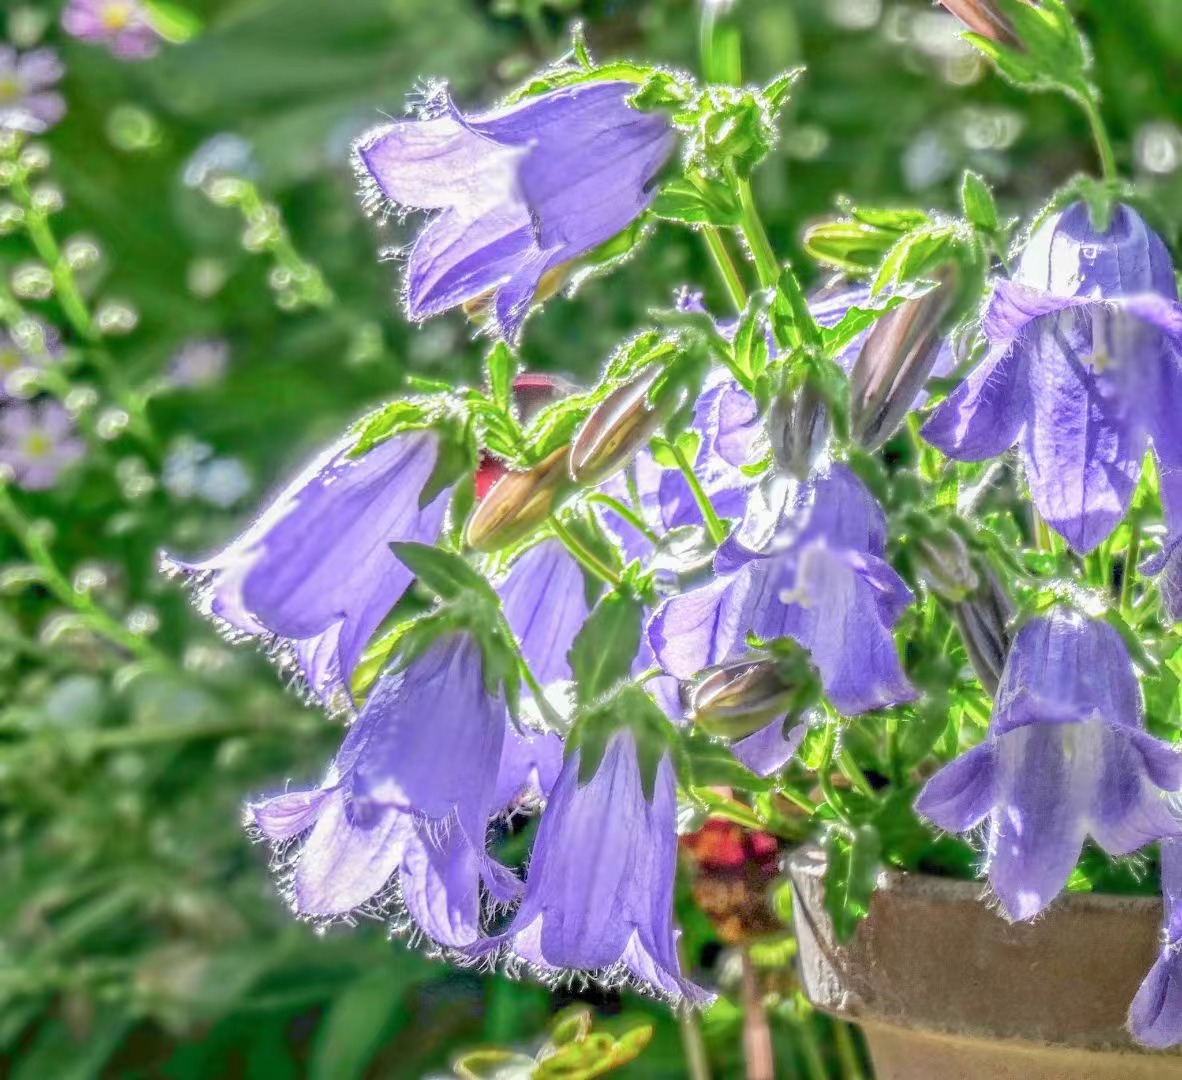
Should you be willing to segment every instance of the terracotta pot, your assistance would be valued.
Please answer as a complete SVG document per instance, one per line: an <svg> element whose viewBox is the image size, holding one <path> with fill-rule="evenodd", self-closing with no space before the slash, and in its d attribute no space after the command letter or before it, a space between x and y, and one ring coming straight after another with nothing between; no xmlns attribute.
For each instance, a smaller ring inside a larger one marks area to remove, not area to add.
<svg viewBox="0 0 1182 1080"><path fill-rule="evenodd" d="M1155 899L1074 893L1062 897L1034 923L1009 924L988 904L982 884L888 871L881 873L869 913L850 942L839 946L823 904L824 855L818 848L802 848L789 858L801 979L807 995L819 1009L861 1025L868 1041L878 1080L1182 1080L1182 1053L1145 1051L1134 1044L1123 1027L1128 1006L1157 953L1162 904Z"/></svg>

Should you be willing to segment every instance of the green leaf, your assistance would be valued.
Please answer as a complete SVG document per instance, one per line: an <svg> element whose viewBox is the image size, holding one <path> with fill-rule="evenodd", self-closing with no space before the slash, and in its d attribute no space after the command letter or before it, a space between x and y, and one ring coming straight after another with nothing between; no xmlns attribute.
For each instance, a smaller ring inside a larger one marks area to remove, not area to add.
<svg viewBox="0 0 1182 1080"><path fill-rule="evenodd" d="M651 207L652 213L661 219L693 225L707 224L722 227L732 227L738 223L741 213L736 199L728 187L719 182L703 178L696 184L686 179L675 179L663 185Z"/></svg>
<svg viewBox="0 0 1182 1080"><path fill-rule="evenodd" d="M516 358L504 342L498 342L490 352L486 360L486 378L491 399L500 410L507 414L511 413L513 403L512 398L513 381L517 366Z"/></svg>
<svg viewBox="0 0 1182 1080"><path fill-rule="evenodd" d="M617 589L604 595L591 613L576 637L568 655L576 685L577 702L583 704L593 701L629 676L639 646L643 611L641 603L631 592Z"/></svg>
<svg viewBox="0 0 1182 1080"><path fill-rule="evenodd" d="M821 346L821 332L810 310L805 296L791 265L785 264L779 278L770 313L774 337L779 342L788 344L792 348Z"/></svg>
<svg viewBox="0 0 1182 1080"><path fill-rule="evenodd" d="M862 826L852 830L834 827L829 833L826 844L827 861L824 882L824 905L833 923L837 940L842 943L852 938L859 922L867 915L880 864L881 840L877 830L869 826Z"/></svg>
<svg viewBox="0 0 1182 1080"><path fill-rule="evenodd" d="M885 289L894 289L902 284L920 279L946 262L956 257L956 250L963 238L959 224L954 223L928 225L912 231L901 237L887 253L872 286L872 293L878 293Z"/></svg>
<svg viewBox="0 0 1182 1080"><path fill-rule="evenodd" d="M999 227L999 219L996 205L989 187L979 175L970 171L965 171L961 193L961 201L965 216L975 227L986 233L995 233Z"/></svg>
<svg viewBox="0 0 1182 1080"><path fill-rule="evenodd" d="M496 600L491 587L483 576L458 554L428 545L411 542L394 542L389 545L394 554L415 576L424 587L442 599L453 600L472 593L482 594Z"/></svg>
<svg viewBox="0 0 1182 1080"><path fill-rule="evenodd" d="M732 347L735 368L753 383L766 369L770 353L767 331L767 316L765 304L762 297L756 296L749 301L740 319L733 340Z"/></svg>
<svg viewBox="0 0 1182 1080"><path fill-rule="evenodd" d="M409 1014L405 1006L404 995L408 987L403 972L396 968L380 968L363 974L334 999L317 1029L309 1063L308 1080L354 1080L363 1076L375 1053L386 1040L409 1021Z"/></svg>
<svg viewBox="0 0 1182 1080"><path fill-rule="evenodd" d="M194 38L202 30L202 21L198 14L190 9L164 0L144 0L149 22L154 30L167 41L173 44L182 44Z"/></svg>

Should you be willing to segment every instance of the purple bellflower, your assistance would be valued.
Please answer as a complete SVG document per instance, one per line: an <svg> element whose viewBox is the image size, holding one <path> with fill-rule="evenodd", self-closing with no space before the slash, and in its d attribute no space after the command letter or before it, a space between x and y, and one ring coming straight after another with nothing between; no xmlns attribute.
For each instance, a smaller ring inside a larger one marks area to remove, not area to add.
<svg viewBox="0 0 1182 1080"><path fill-rule="evenodd" d="M665 601L649 623L648 636L658 663L669 673L683 679L693 678L712 666L743 659L749 654L748 635L767 641L787 636L809 651L831 703L847 716L914 699L915 693L902 670L891 630L913 596L885 559L886 523L880 507L858 479L844 466L834 464L798 487L791 507L775 525L772 539L747 548L742 526L715 556L716 580Z"/></svg>
<svg viewBox="0 0 1182 1080"><path fill-rule="evenodd" d="M669 122L659 114L641 112L628 104L636 85L613 81L587 83L550 91L483 114L464 117L445 94L427 117L395 122L366 135L357 148L363 168L384 198L403 208L440 211L421 233L409 256L405 305L415 321L491 295L490 308L501 336L513 341L546 276L622 232L646 209L653 196L653 180L672 152L674 139Z"/></svg>
<svg viewBox="0 0 1182 1080"><path fill-rule="evenodd" d="M504 934L488 943L506 947L511 958L547 979L577 970L609 985L630 983L653 991L673 1001L707 1001L710 995L681 976L673 924L673 891L676 866L676 796L673 769L666 755L658 765L651 800L644 793L635 737L627 728L613 734L594 776L584 784L579 783L580 750L567 757L542 817L532 853L524 898Z"/></svg>
<svg viewBox="0 0 1182 1080"><path fill-rule="evenodd" d="M1106 232L1094 230L1085 204L1077 203L1048 220L1031 238L1012 281L997 282L982 325L990 348L984 360L932 415L923 427L923 437L945 453L960 460L984 460L1019 444L1033 499L1044 519L1079 553L1089 552L1109 535L1127 510L1150 438L1162 464L1182 465L1182 444L1175 419L1182 411L1182 318L1171 260L1163 242L1130 207L1117 204Z"/></svg>
<svg viewBox="0 0 1182 1080"><path fill-rule="evenodd" d="M34 403L7 403L0 412L0 468L9 470L15 484L27 490L45 490L53 487L62 471L77 463L85 455L85 445L78 436L73 420L65 408L56 401L44 400Z"/></svg>
<svg viewBox="0 0 1182 1080"><path fill-rule="evenodd" d="M66 113L65 99L54 89L64 73L64 68L54 50L42 47L22 54L8 45L0 45L0 128L37 134L56 124Z"/></svg>
<svg viewBox="0 0 1182 1080"><path fill-rule="evenodd" d="M987 876L1007 918L1026 921L1041 912L1063 889L1088 835L1111 856L1127 855L1155 839L1182 834L1182 818L1166 798L1182 789L1182 755L1144 731L1138 682L1123 641L1112 626L1059 607L1046 616L1032 620L1019 631L1010 650L997 694L986 740L941 769L929 781L916 802L916 811L941 829L964 833L989 818Z"/></svg>
<svg viewBox="0 0 1182 1080"><path fill-rule="evenodd" d="M437 437L427 430L396 434L359 457L350 456L354 442L352 435L326 450L290 483L242 535L213 556L194 564L165 559L165 567L187 577L195 587L199 609L235 633L263 639L282 661L295 666L310 690L329 706L341 706L354 670L370 637L411 583L412 574L388 549L393 541L435 542L439 534L448 497L442 492L423 508L419 500L437 461Z"/></svg>
<svg viewBox="0 0 1182 1080"><path fill-rule="evenodd" d="M1142 572L1159 576L1158 585L1163 609L1168 619L1173 622L1182 621L1182 466L1162 466L1159 476L1160 494L1167 530L1167 535L1161 552L1141 566Z"/></svg>
<svg viewBox="0 0 1182 1080"><path fill-rule="evenodd" d="M318 788L289 792L248 807L248 823L276 846L277 862L288 874L288 899L299 914L316 919L347 917L356 911L409 916L411 923L441 946L461 950L478 942L484 905L481 882L496 903L509 903L521 893L517 878L486 855L485 836L489 818L506 807L498 798L517 799L548 766L523 738L506 753L507 713L503 699L486 692L480 649L468 634L439 638L403 670L380 676L323 782Z"/></svg>
<svg viewBox="0 0 1182 1080"><path fill-rule="evenodd" d="M157 53L162 39L152 23L148 9L140 0L71 0L62 15L62 26L68 34L81 40L106 45L112 54L121 60L137 60L149 58Z"/></svg>
<svg viewBox="0 0 1182 1080"><path fill-rule="evenodd" d="M1166 1048L1182 1043L1182 840L1168 839L1161 842L1160 871L1165 917L1160 955L1140 987L1130 1007L1128 1025L1133 1037L1141 1044L1156 1048Z"/></svg>

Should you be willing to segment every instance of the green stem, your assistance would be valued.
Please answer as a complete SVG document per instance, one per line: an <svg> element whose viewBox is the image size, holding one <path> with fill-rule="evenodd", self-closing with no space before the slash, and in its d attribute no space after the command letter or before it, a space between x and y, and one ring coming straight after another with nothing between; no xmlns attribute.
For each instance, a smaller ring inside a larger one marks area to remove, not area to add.
<svg viewBox="0 0 1182 1080"><path fill-rule="evenodd" d="M707 226L701 231L708 249L725 287L729 297L737 312L741 313L746 305L746 290L743 282L718 229L713 226Z"/></svg>
<svg viewBox="0 0 1182 1080"><path fill-rule="evenodd" d="M581 543L576 536L561 523L555 515L550 518L550 525L555 535L575 558L590 572L612 588L618 586L620 579L619 574L600 560Z"/></svg>
<svg viewBox="0 0 1182 1080"><path fill-rule="evenodd" d="M802 1009L797 1027L801 1050L805 1059L806 1069L809 1080L828 1080L829 1075L812 1022L813 1014L811 1008Z"/></svg>
<svg viewBox="0 0 1182 1080"><path fill-rule="evenodd" d="M847 749L843 747L836 753L838 768L862 795L872 799L876 798L874 790L863 772Z"/></svg>
<svg viewBox="0 0 1182 1080"><path fill-rule="evenodd" d="M1124 560L1119 601L1119 610L1123 613L1130 613L1133 594L1133 582L1135 578L1141 538L1140 521L1135 518L1130 524L1131 533Z"/></svg>
<svg viewBox="0 0 1182 1080"><path fill-rule="evenodd" d="M639 514L627 505L612 497L599 492L594 492L587 496L587 501L603 505L622 518L644 535L646 539L655 544L660 542L660 538L657 534L643 519Z"/></svg>
<svg viewBox="0 0 1182 1080"><path fill-rule="evenodd" d="M806 796L798 792L790 786L783 786L778 793L799 808L805 811L811 815L815 813L816 809L816 805Z"/></svg>
<svg viewBox="0 0 1182 1080"><path fill-rule="evenodd" d="M749 179L735 177L734 181L740 202L740 229L750 249L762 287L766 289L772 289L777 285L780 269L779 262L771 245L756 206L753 193Z"/></svg>
<svg viewBox="0 0 1182 1080"><path fill-rule="evenodd" d="M88 593L78 591L60 570L40 533L24 515L13 500L7 486L0 482L0 520L23 548L31 562L40 570L44 586L62 603L80 615L90 629L137 657L143 659L170 662L143 638L131 632L99 606Z"/></svg>
<svg viewBox="0 0 1182 1080"><path fill-rule="evenodd" d="M1090 86L1080 89L1076 89L1071 93L1085 113L1098 154L1103 178L1109 181L1118 180L1118 172L1113 147L1101 115L1095 91Z"/></svg>
<svg viewBox="0 0 1182 1080"><path fill-rule="evenodd" d="M838 794L832 782L832 772L836 746L837 730L836 725L831 719L828 724L823 751L823 759L817 771L817 781L826 802L842 822L848 826L850 822L849 815L844 803Z"/></svg>
<svg viewBox="0 0 1182 1080"><path fill-rule="evenodd" d="M706 1049L700 1025L698 1012L690 1006L682 1006L678 1018L686 1064L686 1076L691 1080L711 1080L711 1073ZM683 971L687 967L684 947L681 938L678 942L678 958Z"/></svg>
<svg viewBox="0 0 1182 1080"><path fill-rule="evenodd" d="M680 448L673 442L669 442L669 446L680 470L683 474L699 509L702 514L707 531L712 543L717 547L725 540L727 533L726 527L718 516L691 465Z"/></svg>

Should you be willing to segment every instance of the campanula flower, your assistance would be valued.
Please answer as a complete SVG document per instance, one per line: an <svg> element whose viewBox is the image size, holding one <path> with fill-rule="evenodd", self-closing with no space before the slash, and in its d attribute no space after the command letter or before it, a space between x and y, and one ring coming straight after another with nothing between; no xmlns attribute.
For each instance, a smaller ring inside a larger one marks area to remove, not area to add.
<svg viewBox="0 0 1182 1080"><path fill-rule="evenodd" d="M7 44L0 44L0 130L4 129L38 134L57 123L65 115L66 107L64 98L55 88L65 71L54 49L40 48L21 54Z"/></svg>
<svg viewBox="0 0 1182 1080"><path fill-rule="evenodd" d="M1128 1025L1133 1037L1141 1044L1156 1048L1165 1048L1182 1043L1182 840L1168 839L1161 842L1160 876L1165 915L1160 955L1140 987L1130 1007Z"/></svg>
<svg viewBox="0 0 1182 1080"><path fill-rule="evenodd" d="M0 410L0 472L8 469L16 485L27 490L45 490L53 487L62 471L77 463L85 454L85 445L78 436L73 420L65 408L56 401L42 400L34 403L9 403Z"/></svg>
<svg viewBox="0 0 1182 1080"><path fill-rule="evenodd" d="M525 895L508 928L494 944L506 946L511 958L548 977L571 971L585 972L606 984L635 983L672 1000L705 1001L710 996L680 975L673 921L673 891L676 868L676 796L673 770L667 755L658 764L651 798L646 798L634 734L625 728L613 734L594 776L584 784L579 783L580 749L567 757L541 819L529 867Z"/></svg>
<svg viewBox="0 0 1182 1080"><path fill-rule="evenodd" d="M290 877L289 899L297 913L313 918L343 917L361 908L382 913L406 911L413 923L440 945L459 949L477 942L484 905L481 884L498 903L513 901L521 889L518 880L485 853L485 836L488 819L505 807L496 803L502 792L519 798L539 758L520 742L509 755L502 754L509 720L503 699L486 691L480 649L468 634L440 637L403 670L382 674L347 736L323 783L314 789L289 792L248 807L248 822L276 845Z"/></svg>
<svg viewBox="0 0 1182 1080"><path fill-rule="evenodd" d="M546 277L624 230L646 209L654 194L653 181L675 145L670 125L662 115L637 111L628 101L638 88L629 82L609 81L574 85L524 99L486 113L465 117L444 94L428 117L398 121L374 131L357 148L364 171L385 199L403 208L439 211L419 236L409 256L405 299L409 316L416 321L484 297L502 337L514 340Z"/></svg>
<svg viewBox="0 0 1182 1080"><path fill-rule="evenodd" d="M750 656L749 636L766 641L788 636L809 651L831 703L844 714L853 715L915 698L915 693L903 673L891 630L913 597L901 579L885 560L886 523L881 509L860 481L846 467L834 464L797 488L786 510L772 522L770 539L749 541L746 535L748 522L726 542L715 559L716 580L665 601L649 624L648 636L659 664L670 674L687 680L711 667Z"/></svg>
<svg viewBox="0 0 1182 1080"><path fill-rule="evenodd" d="M1157 576L1163 611L1171 622L1182 622L1182 467L1163 466L1159 476L1160 494L1167 530L1167 535L1160 553L1141 566L1142 572Z"/></svg>
<svg viewBox="0 0 1182 1080"><path fill-rule="evenodd" d="M918 812L938 827L951 832L968 832L988 817L988 878L1008 919L1032 919L1060 893L1076 864L1087 835L1112 856L1124 856L1157 839L1182 834L1182 819L1166 797L1182 789L1182 755L1144 730L1138 681L1123 641L1111 626L1062 607L1021 627L1006 662L985 741L944 767L931 778L915 804Z"/></svg>
<svg viewBox="0 0 1182 1080"><path fill-rule="evenodd" d="M394 541L434 542L439 534L448 497L443 492L421 507L421 496L437 461L437 436L427 430L398 433L362 455L353 457L354 437L345 437L318 457L284 489L245 532L218 553L194 564L168 559L164 566L188 578L195 585L200 611L221 621L230 631L262 639L299 670L309 689L327 704L339 704L348 690L349 680L370 637L411 583L412 575L388 547Z"/></svg>
<svg viewBox="0 0 1182 1080"><path fill-rule="evenodd" d="M1079 553L1091 551L1110 534L1126 512L1150 438L1161 463L1182 465L1182 445L1175 418L1182 413L1182 318L1171 260L1163 242L1129 206L1116 205L1106 231L1095 230L1085 204L1077 203L1051 218L1032 236L1012 281L997 282L982 325L990 348L984 360L932 415L922 429L926 440L959 460L984 460L1019 444L1032 496L1043 518Z"/></svg>
<svg viewBox="0 0 1182 1080"><path fill-rule="evenodd" d="M81 40L105 45L113 55L122 60L139 60L154 56L158 50L162 39L152 23L149 9L139 0L71 0L61 17L62 25L68 34Z"/></svg>
<svg viewBox="0 0 1182 1080"><path fill-rule="evenodd" d="M516 559L497 588L505 617L533 674L542 685L572 678L567 655L589 612L584 575L578 563L557 539L546 539L532 547Z"/></svg>

